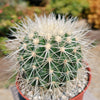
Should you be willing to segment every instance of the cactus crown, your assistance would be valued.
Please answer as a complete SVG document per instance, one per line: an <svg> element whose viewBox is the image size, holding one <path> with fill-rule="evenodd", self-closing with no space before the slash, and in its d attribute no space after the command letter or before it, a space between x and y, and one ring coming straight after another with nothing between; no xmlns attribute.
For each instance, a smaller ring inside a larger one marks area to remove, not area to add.
<svg viewBox="0 0 100 100"><path fill-rule="evenodd" d="M16 30L16 32L15 37L16 35L18 41L20 42L19 47L17 51L18 55L18 61L20 66L18 68L18 72L24 81L29 85L30 85L36 89L34 91L41 88L41 87L45 89L45 90L49 90L54 91L55 89L59 89L59 91L62 91L61 87L66 87L65 90L68 86L66 85L73 80L77 78L78 72L79 69L82 68L84 69L86 67L84 63L83 62L84 51L87 52L88 50L88 48L87 48L90 43L88 41L85 37L85 35L88 29L83 25L80 26L82 27L78 27L78 23L76 19L77 18L73 18L65 20L65 16L62 17L59 15L57 20L54 14L50 14L47 18L44 14L44 16L39 18L40 17L35 16L35 19L34 23L31 19L27 18L27 21L24 19L21 24L14 27ZM35 91L34 94L35 96Z"/></svg>

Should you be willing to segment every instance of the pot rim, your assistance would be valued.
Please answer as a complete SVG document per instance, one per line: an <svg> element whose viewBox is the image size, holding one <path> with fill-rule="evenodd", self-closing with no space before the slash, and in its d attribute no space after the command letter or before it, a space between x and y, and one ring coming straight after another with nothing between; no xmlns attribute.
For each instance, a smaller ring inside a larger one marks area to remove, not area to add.
<svg viewBox="0 0 100 100"><path fill-rule="evenodd" d="M91 77L92 77L90 73L88 73L88 83L86 87L85 87L83 91L74 97L69 100L75 100L79 97L85 93L91 82ZM90 72L91 72L91 71L90 67L85 68Z"/></svg>
<svg viewBox="0 0 100 100"><path fill-rule="evenodd" d="M84 94L89 86L91 82L91 77L92 77L90 73L88 73L88 78L89 76L88 81L88 83L86 87L85 87L83 91L74 97L69 99L70 100L74 100ZM16 83L16 87L19 93L24 99L29 100L26 96L24 96L19 88L18 83L17 81ZM85 68L90 72L91 72L91 71L90 67ZM88 65L88 64L87 63L87 65Z"/></svg>

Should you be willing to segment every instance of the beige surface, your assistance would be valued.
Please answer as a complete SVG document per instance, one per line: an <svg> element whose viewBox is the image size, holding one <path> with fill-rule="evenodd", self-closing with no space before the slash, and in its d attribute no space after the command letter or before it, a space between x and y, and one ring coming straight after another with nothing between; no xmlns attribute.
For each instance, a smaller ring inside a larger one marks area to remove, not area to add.
<svg viewBox="0 0 100 100"><path fill-rule="evenodd" d="M13 100L12 94L11 93L9 89L0 89L0 100Z"/></svg>
<svg viewBox="0 0 100 100"><path fill-rule="evenodd" d="M100 100L100 45L97 45L99 46L95 46L97 47L91 50L94 51L95 51L96 55L96 59L95 57L93 62L95 63L94 66L90 64L90 67L92 67L92 80L91 84L89 88L89 91L94 95L95 95L98 100Z"/></svg>

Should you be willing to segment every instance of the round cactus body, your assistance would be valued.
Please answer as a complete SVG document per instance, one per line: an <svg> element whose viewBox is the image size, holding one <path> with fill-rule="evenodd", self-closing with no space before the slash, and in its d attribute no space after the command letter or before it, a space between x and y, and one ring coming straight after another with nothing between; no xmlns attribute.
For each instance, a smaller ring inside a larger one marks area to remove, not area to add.
<svg viewBox="0 0 100 100"><path fill-rule="evenodd" d="M25 90L27 88L32 91L32 95L31 99L37 98L38 95L38 99L36 99L37 100L47 100L47 99L43 99L49 97L48 98L48 100L59 100L61 99L56 99L58 98L62 98L61 100L65 100L67 98L73 97L79 93L79 91L76 91L77 87L85 87L85 85L83 84L87 74L87 71L85 70L86 66L83 61L85 58L85 54L87 54L90 45L91 47L91 42L87 39L85 35L86 35L88 31L88 27L87 26L83 24L79 25L77 20L76 18L66 19L65 16L60 17L62 16L59 15L57 20L54 14L50 14L47 18L46 15L39 17L38 18L36 14L35 17L35 21L30 20L32 19L27 18L27 20L24 19L21 23L15 27L16 31L15 33L12 29L12 31L15 35L17 40L18 40L18 50L13 53L17 54L17 57L19 65L18 70L17 70L22 83L20 86L21 88ZM22 88L23 87L22 85L24 85L27 87ZM30 86L33 89L29 89ZM73 89L76 90L73 93ZM39 99L39 96L42 98L42 99ZM81 93L82 89L83 88L80 89ZM82 86L80 85L84 85L84 86ZM27 94L28 95L29 91Z"/></svg>
<svg viewBox="0 0 100 100"><path fill-rule="evenodd" d="M32 37L30 39L30 35L25 37L22 44L21 44L20 48L23 47L23 49L19 52L19 56L18 58L20 65L20 71L23 71L24 75L24 77L22 78L28 79L26 80L33 82L30 84L35 85L36 83L37 78L38 80L38 85L40 86L44 86L49 88L53 83L55 83L57 87L57 85L63 85L66 81L73 80L77 75L77 71L81 66L82 68L82 62L81 45L77 42L76 38L72 38L71 36L66 33L63 35L62 36L60 35L50 37L49 41L47 38L38 35L40 34L36 32L34 32Z"/></svg>

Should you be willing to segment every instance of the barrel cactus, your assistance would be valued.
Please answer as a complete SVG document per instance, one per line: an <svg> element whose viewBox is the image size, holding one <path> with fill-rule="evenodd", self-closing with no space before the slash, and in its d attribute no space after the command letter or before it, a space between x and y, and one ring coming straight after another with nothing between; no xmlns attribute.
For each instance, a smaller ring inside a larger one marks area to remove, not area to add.
<svg viewBox="0 0 100 100"><path fill-rule="evenodd" d="M84 62L85 58L85 54L87 54L88 50L91 45L91 42L85 37L88 31L88 27L82 23L80 27L76 18L65 19L67 17L58 15L57 19L54 14L50 14L49 16L44 15L44 16L39 17L35 14L35 21L33 21L29 18L23 19L20 24L16 24L16 25L17 26L13 27L16 31L15 32L12 28L11 30L16 37L17 43L18 41L17 50L11 55L16 55L18 63L19 66L16 68L17 72L17 77L18 77L16 81L19 83L19 87L22 93L27 96L30 100L66 100L76 95L83 90L86 85L88 81L87 71L86 69L87 65Z"/></svg>

